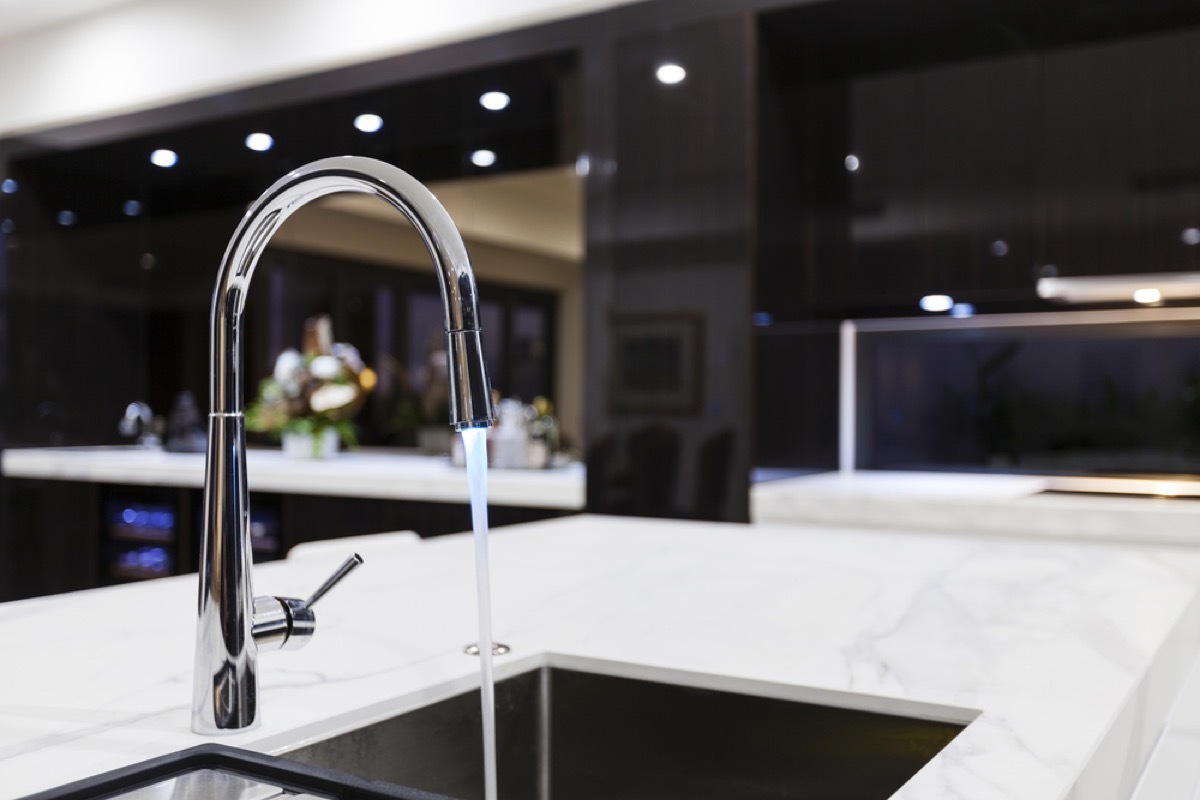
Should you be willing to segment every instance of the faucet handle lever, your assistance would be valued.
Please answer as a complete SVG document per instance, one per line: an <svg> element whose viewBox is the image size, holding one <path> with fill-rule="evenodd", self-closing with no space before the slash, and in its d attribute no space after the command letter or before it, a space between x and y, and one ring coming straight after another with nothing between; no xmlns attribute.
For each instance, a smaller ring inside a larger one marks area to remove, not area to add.
<svg viewBox="0 0 1200 800"><path fill-rule="evenodd" d="M296 649L305 645L315 631L316 621L312 606L342 579L361 564L364 560L357 554L352 554L306 601L288 597L264 596L254 598L252 633L254 639L260 649Z"/></svg>
<svg viewBox="0 0 1200 800"><path fill-rule="evenodd" d="M310 608L352 571L364 562L360 554L354 553L346 559L330 577L316 589L310 597L304 601L304 606Z"/></svg>

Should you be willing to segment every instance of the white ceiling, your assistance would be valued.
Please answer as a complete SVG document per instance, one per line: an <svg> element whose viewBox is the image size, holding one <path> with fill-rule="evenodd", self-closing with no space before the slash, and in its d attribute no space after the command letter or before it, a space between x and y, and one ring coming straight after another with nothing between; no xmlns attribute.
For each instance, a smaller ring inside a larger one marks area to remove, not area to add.
<svg viewBox="0 0 1200 800"><path fill-rule="evenodd" d="M0 40L24 34L37 29L55 25L130 3L133 0L0 0Z"/></svg>

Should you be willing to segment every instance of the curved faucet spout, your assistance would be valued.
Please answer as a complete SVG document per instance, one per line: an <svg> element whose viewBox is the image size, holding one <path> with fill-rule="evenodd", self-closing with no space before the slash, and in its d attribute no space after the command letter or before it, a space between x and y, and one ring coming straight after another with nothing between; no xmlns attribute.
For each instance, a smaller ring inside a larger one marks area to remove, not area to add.
<svg viewBox="0 0 1200 800"><path fill-rule="evenodd" d="M479 319L474 276L462 239L448 214L430 191L401 169L373 159L347 156L320 160L293 171L268 189L246 213L229 243L219 271L211 307L210 408L213 413L239 413L243 411L242 339L245 301L253 273L263 249L284 221L299 208L321 197L338 192L357 192L376 196L401 212L414 226L428 250L439 277L450 353L450 423L457 429L488 424L494 418L490 389L479 351Z"/></svg>
<svg viewBox="0 0 1200 800"><path fill-rule="evenodd" d="M371 159L350 156L319 160L294 171L271 186L248 210L229 243L218 274L211 309L209 436L205 488L205 516L199 575L200 583L193 705L193 730L200 733L234 732L257 724L256 645L254 639L254 603L250 577L249 507L245 460L243 349L245 300L258 259L273 235L292 213L317 198L337 192L357 192L376 196L402 213L414 226L428 250L439 277L445 315L449 374L450 424L456 429L489 425L494 418L490 385L482 355L475 281L462 239L444 208L424 186L399 168Z"/></svg>

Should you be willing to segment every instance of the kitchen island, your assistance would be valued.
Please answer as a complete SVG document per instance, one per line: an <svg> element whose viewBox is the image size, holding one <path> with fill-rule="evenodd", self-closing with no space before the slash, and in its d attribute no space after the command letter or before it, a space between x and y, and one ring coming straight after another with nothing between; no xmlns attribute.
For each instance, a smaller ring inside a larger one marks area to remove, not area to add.
<svg viewBox="0 0 1200 800"><path fill-rule="evenodd" d="M1200 554L1187 549L778 524L742 525L580 516L506 527L491 536L495 633L513 652L496 660L500 676L547 664L741 691L846 707L938 718L968 726L896 794L901 798L1107 799L1128 797L1182 687L1200 632ZM0 632L9 656L0 667L0 797L14 797L206 741L188 732L196 579L180 577L0 605ZM367 563L322 603L316 637L305 650L264 654L260 660L262 727L219 741L274 754L477 685L477 661L461 650L476 638L472 543L466 534L424 539L402 533L354 540ZM299 545L286 560L256 567L256 591L305 596L339 560L350 541Z"/></svg>

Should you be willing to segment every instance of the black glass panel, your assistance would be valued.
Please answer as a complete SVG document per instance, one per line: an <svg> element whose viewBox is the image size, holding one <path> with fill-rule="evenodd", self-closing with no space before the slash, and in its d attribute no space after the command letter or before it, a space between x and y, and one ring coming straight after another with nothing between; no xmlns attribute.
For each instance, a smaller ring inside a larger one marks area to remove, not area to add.
<svg viewBox="0 0 1200 800"><path fill-rule="evenodd" d="M1099 328L893 332L860 335L859 404L861 445L860 466L884 469L988 469L1042 473L1171 475L1200 473L1200 321L1164 329L1132 324Z"/></svg>

